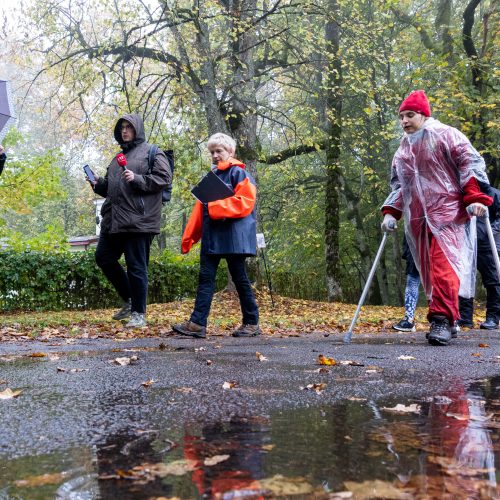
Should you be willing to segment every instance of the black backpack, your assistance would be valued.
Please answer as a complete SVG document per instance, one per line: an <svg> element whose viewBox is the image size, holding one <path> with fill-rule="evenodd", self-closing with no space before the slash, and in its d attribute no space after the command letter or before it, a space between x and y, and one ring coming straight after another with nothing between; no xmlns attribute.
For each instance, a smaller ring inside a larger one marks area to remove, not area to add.
<svg viewBox="0 0 500 500"><path fill-rule="evenodd" d="M171 171L171 182L163 189L162 194L162 204L168 203L171 199L172 188L172 184L174 172L174 154L173 150L165 150L163 151L167 158ZM148 173L152 172L154 167L154 163L156 155L159 150L158 146L153 144L149 150L148 159L148 164L149 168Z"/></svg>

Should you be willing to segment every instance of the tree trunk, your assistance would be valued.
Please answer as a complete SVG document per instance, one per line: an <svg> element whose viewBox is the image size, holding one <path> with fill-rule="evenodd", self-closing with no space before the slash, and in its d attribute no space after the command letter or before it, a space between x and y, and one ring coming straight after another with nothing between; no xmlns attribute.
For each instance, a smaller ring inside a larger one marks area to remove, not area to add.
<svg viewBox="0 0 500 500"><path fill-rule="evenodd" d="M327 295L329 301L341 299L342 293L339 277L340 271L339 260L340 194L343 178L340 165L340 153L342 98L341 90L342 80L342 70L339 50L340 40L340 27L337 20L339 13L339 6L336 0L329 0L328 5L329 18L325 27L325 39L327 43L326 54L327 59L326 76L327 91L326 102L326 116L327 120L326 131L326 157L325 220L325 244Z"/></svg>

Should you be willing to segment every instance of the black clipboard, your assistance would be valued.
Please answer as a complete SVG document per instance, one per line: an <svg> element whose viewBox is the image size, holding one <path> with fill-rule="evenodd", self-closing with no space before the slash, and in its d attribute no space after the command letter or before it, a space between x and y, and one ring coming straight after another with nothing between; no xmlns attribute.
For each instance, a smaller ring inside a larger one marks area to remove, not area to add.
<svg viewBox="0 0 500 500"><path fill-rule="evenodd" d="M191 191L191 192L196 199L205 204L214 201L220 200L234 195L234 191L225 183L212 171L209 171L200 181Z"/></svg>

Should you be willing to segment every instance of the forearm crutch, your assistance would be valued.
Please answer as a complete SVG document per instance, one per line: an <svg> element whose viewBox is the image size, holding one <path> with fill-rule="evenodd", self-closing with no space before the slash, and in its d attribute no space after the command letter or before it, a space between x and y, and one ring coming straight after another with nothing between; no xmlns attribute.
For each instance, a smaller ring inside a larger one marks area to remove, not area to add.
<svg viewBox="0 0 500 500"><path fill-rule="evenodd" d="M385 231L382 240L376 255L365 285L356 310L348 331L345 334L344 339L344 343L350 343L352 336L354 327L358 317L361 308L364 303L366 296L368 292L374 275L387 240L388 233Z"/></svg>

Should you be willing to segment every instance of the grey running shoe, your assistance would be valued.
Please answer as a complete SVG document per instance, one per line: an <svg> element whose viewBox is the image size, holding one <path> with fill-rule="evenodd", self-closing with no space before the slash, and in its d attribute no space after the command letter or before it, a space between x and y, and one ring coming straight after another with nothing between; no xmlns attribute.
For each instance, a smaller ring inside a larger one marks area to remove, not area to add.
<svg viewBox="0 0 500 500"><path fill-rule="evenodd" d="M131 318L129 322L124 326L127 328L142 328L147 326L147 323L145 319L145 315L143 313L139 313L135 311L131 313Z"/></svg>
<svg viewBox="0 0 500 500"><path fill-rule="evenodd" d="M449 322L447 318L441 315L434 315L431 320L431 325L429 334L428 339L429 344L434 345L448 345L452 337L451 334L451 328Z"/></svg>
<svg viewBox="0 0 500 500"><path fill-rule="evenodd" d="M115 313L112 317L113 320L120 320L125 319L130 317L132 312L131 309L131 301L130 299L126 302L124 302L122 308Z"/></svg>
<svg viewBox="0 0 500 500"><path fill-rule="evenodd" d="M262 333L258 325L250 325L242 324L239 328L232 333L233 338L234 337L251 337L260 335Z"/></svg>

